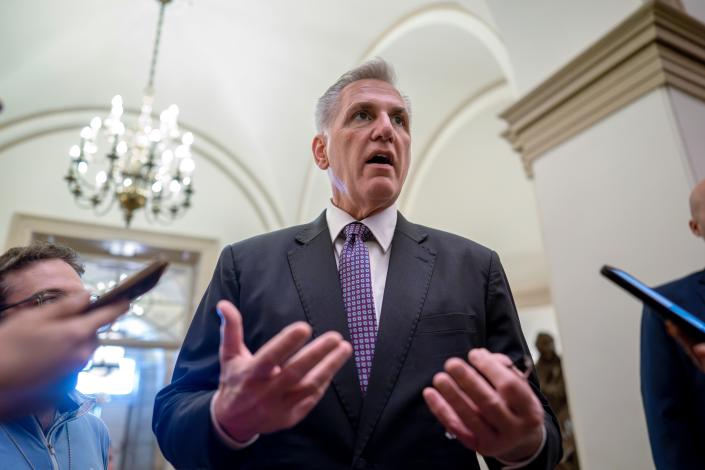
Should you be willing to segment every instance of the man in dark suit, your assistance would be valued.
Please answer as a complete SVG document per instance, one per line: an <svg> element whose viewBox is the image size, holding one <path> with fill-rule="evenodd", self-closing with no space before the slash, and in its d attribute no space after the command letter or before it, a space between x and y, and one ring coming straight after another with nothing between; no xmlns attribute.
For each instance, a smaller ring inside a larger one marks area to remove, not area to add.
<svg viewBox="0 0 705 470"><path fill-rule="evenodd" d="M641 338L641 388L653 458L658 469L702 469L705 465L705 448L702 443L705 431L705 344L696 345L671 323L665 324L656 313L646 306L642 315ZM660 293L698 317L705 322L705 271L700 271L657 288ZM690 197L691 219L689 223L692 234L705 239L705 181L701 181L692 191Z"/></svg>
<svg viewBox="0 0 705 470"><path fill-rule="evenodd" d="M336 469L359 468L478 468L475 451L485 456L491 468L553 468L560 458L560 438L556 419L539 391L535 374L522 374L511 364L528 354L505 275L496 253L467 239L407 222L394 208L410 164L409 101L395 89L392 69L378 58L346 73L319 99L316 114L318 133L311 143L315 162L331 179L332 199L325 212L312 223L267 234L226 247L186 338L171 383L156 398L153 427L165 456L177 467Z"/></svg>

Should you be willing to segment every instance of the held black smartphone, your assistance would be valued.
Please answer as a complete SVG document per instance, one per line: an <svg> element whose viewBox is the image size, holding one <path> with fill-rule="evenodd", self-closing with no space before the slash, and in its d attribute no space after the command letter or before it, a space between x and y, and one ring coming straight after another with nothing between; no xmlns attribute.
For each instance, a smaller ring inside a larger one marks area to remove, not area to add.
<svg viewBox="0 0 705 470"><path fill-rule="evenodd" d="M694 315L657 292L621 269L606 265L599 271L603 275L641 300L665 319L673 321L683 332L693 340L699 342L705 342L705 323Z"/></svg>
<svg viewBox="0 0 705 470"><path fill-rule="evenodd" d="M126 299L131 301L149 291L155 286L166 269L169 263L164 260L155 260L143 269L127 278L115 287L89 304L84 310L85 313L123 299Z"/></svg>

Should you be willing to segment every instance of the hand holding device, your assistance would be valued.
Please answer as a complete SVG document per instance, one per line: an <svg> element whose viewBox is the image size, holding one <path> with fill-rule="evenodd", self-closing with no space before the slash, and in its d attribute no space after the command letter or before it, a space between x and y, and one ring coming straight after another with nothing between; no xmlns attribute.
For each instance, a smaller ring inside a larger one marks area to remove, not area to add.
<svg viewBox="0 0 705 470"><path fill-rule="evenodd" d="M164 260L159 259L152 262L142 270L132 275L93 302L87 305L83 312L88 312L121 300L126 300L131 301L149 291L155 286L166 269L169 263Z"/></svg>
<svg viewBox="0 0 705 470"><path fill-rule="evenodd" d="M705 323L694 315L676 304L621 269L606 265L599 271L603 275L641 300L666 320L672 321L676 325L680 331L694 342L699 343L705 342Z"/></svg>

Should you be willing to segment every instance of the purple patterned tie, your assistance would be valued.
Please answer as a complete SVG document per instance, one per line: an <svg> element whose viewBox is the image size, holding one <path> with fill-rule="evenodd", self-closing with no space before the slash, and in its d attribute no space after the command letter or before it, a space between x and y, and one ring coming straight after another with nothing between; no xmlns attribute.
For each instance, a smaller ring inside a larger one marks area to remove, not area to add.
<svg viewBox="0 0 705 470"><path fill-rule="evenodd" d="M371 278L369 252L364 242L372 237L370 230L363 223L353 222L344 227L345 240L339 260L339 274L343 295L343 300L347 315L347 322L351 337L361 390L365 395L371 370L377 331Z"/></svg>

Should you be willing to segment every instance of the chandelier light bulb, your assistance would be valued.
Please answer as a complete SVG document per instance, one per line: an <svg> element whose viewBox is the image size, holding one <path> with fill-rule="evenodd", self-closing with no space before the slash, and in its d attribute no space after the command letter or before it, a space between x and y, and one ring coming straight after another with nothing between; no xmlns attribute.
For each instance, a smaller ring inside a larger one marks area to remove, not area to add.
<svg viewBox="0 0 705 470"><path fill-rule="evenodd" d="M96 131L101 128L102 122L101 118L96 116L96 117L93 118L90 123L90 127L95 131Z"/></svg>
<svg viewBox="0 0 705 470"><path fill-rule="evenodd" d="M185 174L189 174L195 169L195 165L193 159L189 157L185 157L181 162L179 166L179 170L183 173Z"/></svg>
<svg viewBox="0 0 705 470"><path fill-rule="evenodd" d="M172 180L169 185L169 190L174 193L178 193L181 189L181 187L180 183L176 180Z"/></svg>
<svg viewBox="0 0 705 470"><path fill-rule="evenodd" d="M162 165L165 165L159 170L164 169L165 171L163 172L166 172L166 168L163 167L170 165L174 157L173 153L169 148L162 153Z"/></svg>
<svg viewBox="0 0 705 470"><path fill-rule="evenodd" d="M69 153L69 155L74 159L76 159L80 157L81 151L78 145L74 145L70 148Z"/></svg>
<svg viewBox="0 0 705 470"><path fill-rule="evenodd" d="M93 136L93 132L91 128L89 127L85 127L81 130L80 135L80 137L83 139L91 139Z"/></svg>
<svg viewBox="0 0 705 470"><path fill-rule="evenodd" d="M194 140L193 134L190 132L185 132L182 137L182 142L184 146L190 147L192 144Z"/></svg>
<svg viewBox="0 0 705 470"><path fill-rule="evenodd" d="M126 179L125 177L122 183L124 187L129 187L131 186L133 182L131 178L127 177Z"/></svg>
<svg viewBox="0 0 705 470"><path fill-rule="evenodd" d="M118 155L122 156L123 155L127 152L128 147L126 142L125 141L121 141L117 144L116 149L116 151Z"/></svg>
<svg viewBox="0 0 705 470"><path fill-rule="evenodd" d="M189 155L189 151L188 150L185 146L181 145L179 145L175 150L175 154L176 158L180 160L188 156Z"/></svg>
<svg viewBox="0 0 705 470"><path fill-rule="evenodd" d="M78 169L79 173L84 174L87 172L87 166L86 162L82 161L78 163Z"/></svg>
<svg viewBox="0 0 705 470"><path fill-rule="evenodd" d="M101 186L106 183L107 179L107 173L104 171L99 171L96 175L96 185Z"/></svg>
<svg viewBox="0 0 705 470"><path fill-rule="evenodd" d="M123 101L121 95L115 95L111 101L111 116L119 120L123 113Z"/></svg>
<svg viewBox="0 0 705 470"><path fill-rule="evenodd" d="M162 191L162 186L161 182L157 181L152 186L152 190L154 193L158 193Z"/></svg>

